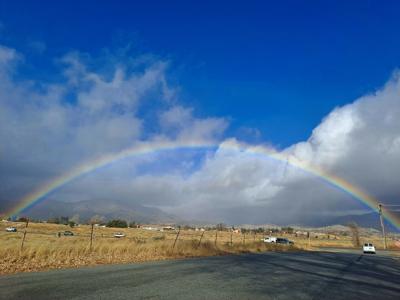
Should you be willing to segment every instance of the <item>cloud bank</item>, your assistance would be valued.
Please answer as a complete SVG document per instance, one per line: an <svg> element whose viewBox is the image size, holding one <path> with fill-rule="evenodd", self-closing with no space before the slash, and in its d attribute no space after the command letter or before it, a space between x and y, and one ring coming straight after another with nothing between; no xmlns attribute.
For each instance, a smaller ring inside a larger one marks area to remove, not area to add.
<svg viewBox="0 0 400 300"><path fill-rule="evenodd" d="M179 87L168 83L168 61L133 58L115 62L106 72L87 63L80 53L70 53L60 59L62 79L55 82L40 82L18 78L19 65L23 63L23 56L14 49L0 46L0 206L1 211L13 206L17 200L37 187L77 165L103 155L120 151L137 143L163 140L181 142L189 140L200 140L221 145L214 151L171 151L130 158L76 180L51 196L48 201L74 202L107 200L129 206L139 205L158 208L188 220L221 221L228 223L310 223L310 219L323 221L325 217L365 212L367 208L355 200L304 171L293 168L288 163L275 161L246 151L233 151L223 147L226 142L234 143L236 138L225 135L229 124L227 118L197 116L193 108L186 106L179 96ZM308 140L277 151L307 161L345 179L386 203L398 202L400 166L400 80L396 72L384 87L345 106L334 109L313 131ZM274 148L266 142L265 147Z"/></svg>

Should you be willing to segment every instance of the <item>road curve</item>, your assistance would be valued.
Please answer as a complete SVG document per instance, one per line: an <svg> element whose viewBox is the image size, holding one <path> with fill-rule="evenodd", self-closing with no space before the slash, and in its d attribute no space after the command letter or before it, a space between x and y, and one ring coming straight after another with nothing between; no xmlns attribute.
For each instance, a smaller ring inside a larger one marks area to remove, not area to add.
<svg viewBox="0 0 400 300"><path fill-rule="evenodd" d="M348 253L306 252L270 253L215 257L134 264L115 265L0 276L0 299L144 299L364 299L400 299L400 261L387 257Z"/></svg>

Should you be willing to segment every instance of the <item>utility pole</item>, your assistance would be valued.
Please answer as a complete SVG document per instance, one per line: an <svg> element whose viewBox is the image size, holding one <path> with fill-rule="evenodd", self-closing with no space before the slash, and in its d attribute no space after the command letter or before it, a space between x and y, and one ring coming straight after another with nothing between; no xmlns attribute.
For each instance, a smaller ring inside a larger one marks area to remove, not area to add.
<svg viewBox="0 0 400 300"><path fill-rule="evenodd" d="M203 236L205 232L206 231L203 231L200 238L197 248L200 246Z"/></svg>
<svg viewBox="0 0 400 300"><path fill-rule="evenodd" d="M387 247L387 244L385 231L383 215L382 210L382 204L379 204L379 209L380 221L381 225L382 233L384 248L386 251Z"/></svg>
<svg viewBox="0 0 400 300"><path fill-rule="evenodd" d="M90 252L92 252L93 238L94 224L94 223L91 224L91 228L90 243Z"/></svg>
<svg viewBox="0 0 400 300"><path fill-rule="evenodd" d="M21 252L23 249L26 236L27 232L27 228L29 224L29 220L27 217L26 222L25 230L24 232L21 244L21 250L20 248Z"/></svg>
<svg viewBox="0 0 400 300"><path fill-rule="evenodd" d="M179 226L178 232L173 245L172 252L174 250L175 246L180 234L181 228L181 226Z"/></svg>

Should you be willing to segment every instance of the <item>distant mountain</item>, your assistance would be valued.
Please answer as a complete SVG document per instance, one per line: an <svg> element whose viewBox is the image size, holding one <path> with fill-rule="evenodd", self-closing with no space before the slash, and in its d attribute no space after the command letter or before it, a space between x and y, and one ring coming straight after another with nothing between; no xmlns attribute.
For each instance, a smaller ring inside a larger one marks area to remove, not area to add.
<svg viewBox="0 0 400 300"><path fill-rule="evenodd" d="M160 209L152 207L148 207L126 201L112 201L104 199L92 200L74 202L65 202L50 200L44 202L37 205L30 210L28 216L32 218L45 220L52 217L69 216L79 216L79 222L85 222L97 214L107 220L119 218L140 223L169 223L182 224L203 225L208 224L212 226L221 221L215 222L208 221L204 222L193 220L186 220L170 214L166 213ZM346 225L352 222L357 223L360 227L380 230L380 225L379 214L375 213L366 213L368 214L342 216L338 217L329 217L311 218L305 223L300 222L293 224L267 224L261 225L243 224L239 227L251 228L258 227L271 227L290 226L311 227L316 228L337 225ZM386 231L399 232L394 226L385 221Z"/></svg>
<svg viewBox="0 0 400 300"><path fill-rule="evenodd" d="M84 222L96 215L103 217L107 220L119 218L140 223L175 223L181 220L175 216L168 214L157 208L143 206L136 204L128 204L125 202L112 201L106 200L91 200L89 201L72 202L50 201L46 201L45 203L41 203L34 207L29 212L29 217L39 219L43 219L45 220L52 217L69 216L79 216L79 221Z"/></svg>
<svg viewBox="0 0 400 300"><path fill-rule="evenodd" d="M302 222L282 224L283 223L267 224L255 225L249 224L245 224L237 225L237 227L246 228L252 229L260 227L265 228L274 228L289 226L296 228L300 228L304 229L308 228L310 229L317 230L315 229L327 230L331 229L337 231L347 231L348 229L347 224L355 222L359 227L368 228L380 231L381 229L379 214L375 212L358 215L349 215L337 217L317 217L308 219L307 222ZM389 232L399 232L399 230L389 223L390 222L385 221L385 229Z"/></svg>
<svg viewBox="0 0 400 300"><path fill-rule="evenodd" d="M355 222L358 226L366 228L373 228L379 230L381 229L380 221L378 213L372 212L374 213L370 213L359 215L350 215L332 218L327 222L326 226L331 225L341 224L342 225L346 225L352 222ZM400 231L391 224L386 221L385 222L385 227L388 231L392 231L397 232Z"/></svg>

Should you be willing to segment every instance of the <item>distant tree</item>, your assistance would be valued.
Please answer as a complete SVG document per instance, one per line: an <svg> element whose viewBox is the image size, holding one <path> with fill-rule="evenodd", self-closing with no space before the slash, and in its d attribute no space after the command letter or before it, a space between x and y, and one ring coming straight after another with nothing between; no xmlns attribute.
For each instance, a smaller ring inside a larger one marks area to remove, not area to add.
<svg viewBox="0 0 400 300"><path fill-rule="evenodd" d="M291 234L295 231L294 230L292 227L283 227L280 229L284 232Z"/></svg>
<svg viewBox="0 0 400 300"><path fill-rule="evenodd" d="M187 225L183 225L182 228L184 230L194 230L195 228L193 226Z"/></svg>
<svg viewBox="0 0 400 300"><path fill-rule="evenodd" d="M129 227L132 228L137 228L137 225L135 221L131 221L130 223L129 221Z"/></svg>
<svg viewBox="0 0 400 300"><path fill-rule="evenodd" d="M359 229L358 225L354 222L352 222L348 224L348 226L350 229L351 234L352 238L352 242L354 247L360 247Z"/></svg>
<svg viewBox="0 0 400 300"><path fill-rule="evenodd" d="M50 217L47 221L47 223L60 224L60 221L58 217Z"/></svg>
<svg viewBox="0 0 400 300"><path fill-rule="evenodd" d="M221 231L225 231L227 228L225 224L221 223L220 223L216 225L216 230Z"/></svg>
<svg viewBox="0 0 400 300"><path fill-rule="evenodd" d="M73 221L69 221L68 225L72 228L77 224Z"/></svg>
<svg viewBox="0 0 400 300"><path fill-rule="evenodd" d="M80 218L79 214L74 214L70 219L70 221L75 222L73 223L78 224L80 219Z"/></svg>
<svg viewBox="0 0 400 300"><path fill-rule="evenodd" d="M256 231L254 232L259 233L263 233L265 231L264 228L260 227L254 230Z"/></svg>
<svg viewBox="0 0 400 300"><path fill-rule="evenodd" d="M89 224L100 224L104 223L104 219L106 219L102 216L98 215L94 215L89 221Z"/></svg>
<svg viewBox="0 0 400 300"><path fill-rule="evenodd" d="M123 228L127 228L128 226L127 222L125 220L115 219L110 221L109 221L106 226L108 227Z"/></svg>
<svg viewBox="0 0 400 300"><path fill-rule="evenodd" d="M28 222L29 219L26 217L19 217L17 220L17 222L24 222L24 223Z"/></svg>
<svg viewBox="0 0 400 300"><path fill-rule="evenodd" d="M69 224L69 217L67 216L61 216L59 220L60 220L60 224L67 225Z"/></svg>

